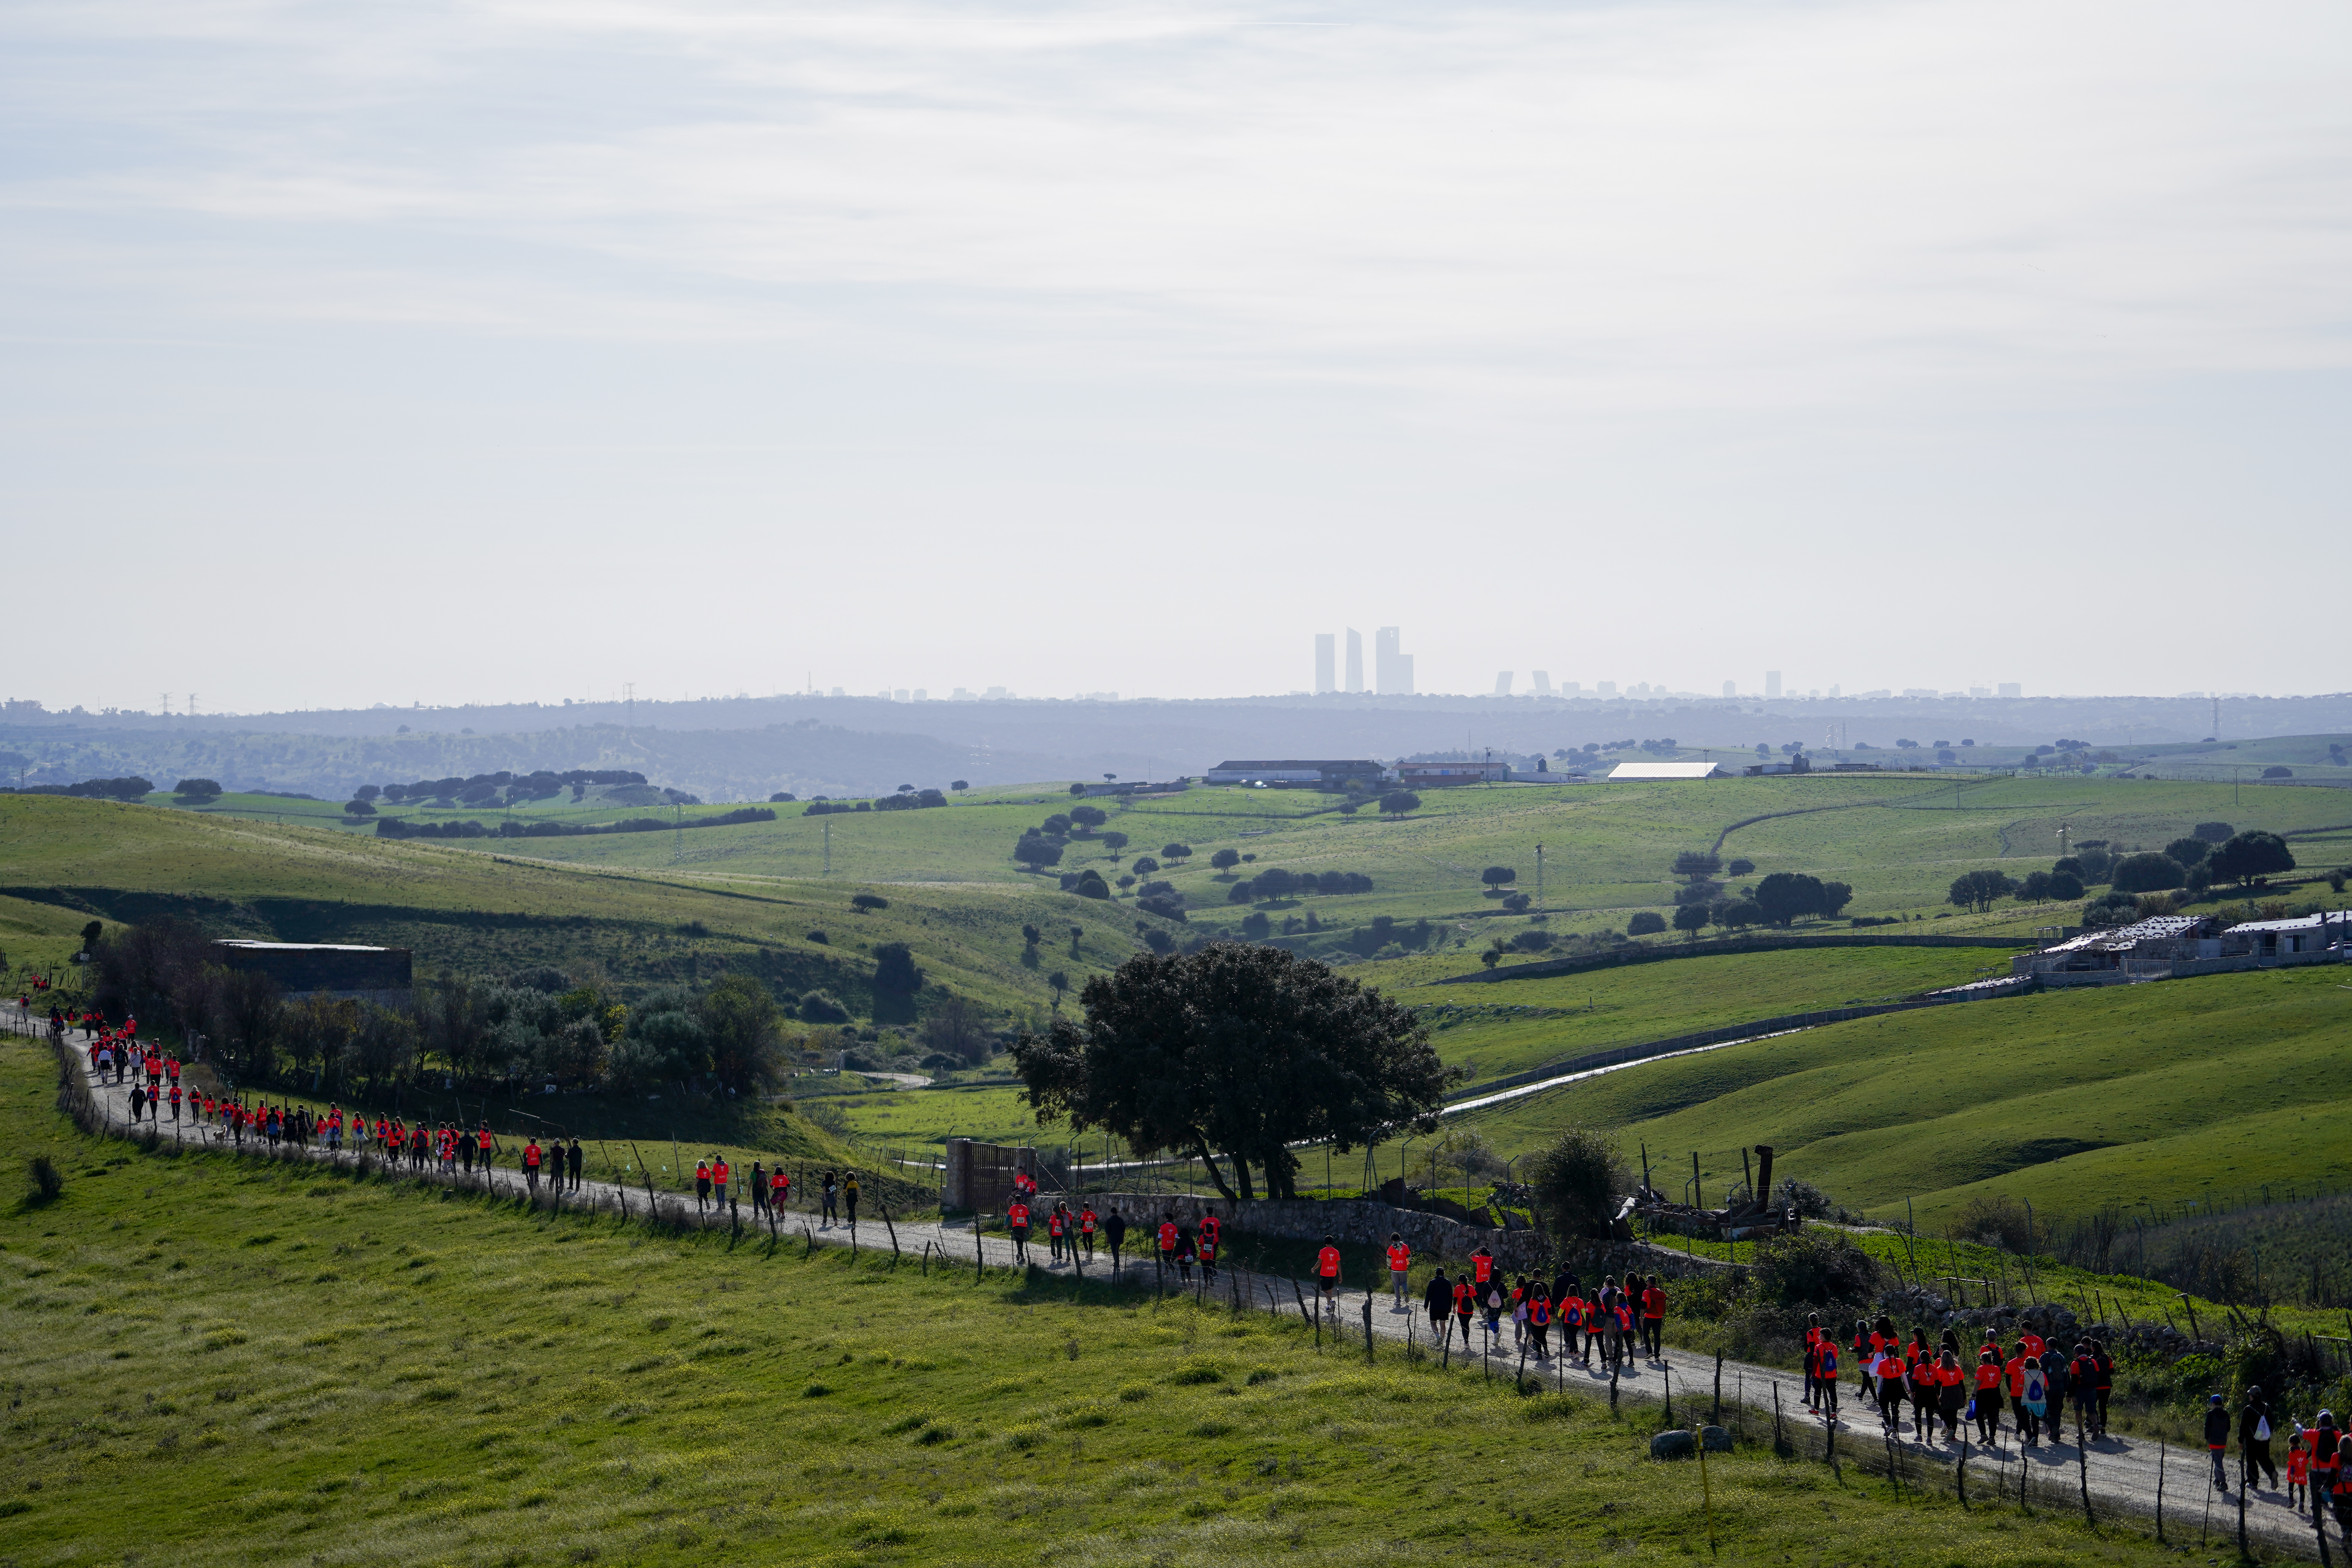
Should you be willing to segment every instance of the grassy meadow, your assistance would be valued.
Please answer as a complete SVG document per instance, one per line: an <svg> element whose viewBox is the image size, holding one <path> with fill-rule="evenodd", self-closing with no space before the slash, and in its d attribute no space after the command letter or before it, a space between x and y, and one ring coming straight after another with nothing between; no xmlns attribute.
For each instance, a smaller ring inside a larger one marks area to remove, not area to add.
<svg viewBox="0 0 2352 1568"><path fill-rule="evenodd" d="M969 1271L648 1230L373 1180L84 1138L55 1112L47 1052L14 1038L0 1043L0 1140L58 1164L63 1192L0 1207L0 1340L15 1463L0 1484L0 1549L16 1564L437 1563L443 1564L1024 1563L1173 1568L1275 1561L1333 1564L1436 1553L1535 1565L1600 1554L1634 1563L1710 1559L1709 1518L1725 1562L2007 1565L2147 1564L2172 1557L2130 1528L2088 1531L2064 1515L1953 1501L1748 1446L1710 1461L1703 1509L1698 1468L1647 1458L1655 1408L1549 1393L1528 1397L1460 1373L1316 1348L1297 1323Z"/></svg>
<svg viewBox="0 0 2352 1568"><path fill-rule="evenodd" d="M1891 1219L1911 1213L1930 1234L1974 1196L2008 1194L2053 1215L2113 1205L2155 1218L2204 1195L2342 1180L2352 1088L2340 1068L2352 1047L2352 996L2333 967L2214 976L2124 988L2060 991L1851 1021L1773 1039L1641 1066L1472 1113L1482 1133L1506 1152L1535 1146L1565 1123L1616 1128L1629 1154L1646 1144L1663 1187L1675 1192L1689 1176L1694 1150L1711 1202L1741 1176L1740 1147L1774 1145L1779 1173L1814 1183L1847 1205Z"/></svg>

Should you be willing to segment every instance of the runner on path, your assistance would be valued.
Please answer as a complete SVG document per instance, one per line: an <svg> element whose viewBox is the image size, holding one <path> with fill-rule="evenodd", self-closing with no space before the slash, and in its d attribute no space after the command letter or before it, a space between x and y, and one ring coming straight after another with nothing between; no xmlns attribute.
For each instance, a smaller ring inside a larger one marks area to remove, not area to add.
<svg viewBox="0 0 2352 1568"><path fill-rule="evenodd" d="M1400 1233L1392 1231L1387 1247L1387 1259L1391 1277L1392 1299L1392 1311L1409 1310L1405 1304L1412 1250L1402 1240Z"/></svg>
<svg viewBox="0 0 2352 1568"><path fill-rule="evenodd" d="M1030 1209L1017 1188L1006 1212L1007 1228L1014 1247L1016 1264L1026 1266L1027 1260L1025 1250L1030 1228Z"/></svg>
<svg viewBox="0 0 2352 1568"><path fill-rule="evenodd" d="M1118 1275L1122 1267L1121 1253L1129 1225L1120 1211L1114 1205L1104 1222L1104 1233L1110 1254L1114 1277Z"/></svg>

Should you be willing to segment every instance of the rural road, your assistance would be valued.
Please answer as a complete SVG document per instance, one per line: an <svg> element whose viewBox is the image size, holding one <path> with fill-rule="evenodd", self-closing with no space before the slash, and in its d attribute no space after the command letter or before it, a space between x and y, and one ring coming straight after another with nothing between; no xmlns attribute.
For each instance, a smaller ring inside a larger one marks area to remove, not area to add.
<svg viewBox="0 0 2352 1568"><path fill-rule="evenodd" d="M2209 1466L2204 1452L2118 1436L2088 1444L2088 1486L2095 1512L2155 1515L2161 1467L2167 1535L2187 1540L2207 1516ZM855 1235L847 1226L824 1226L797 1209L782 1222L784 1236L804 1229L814 1244L900 1251L968 1267L977 1251L990 1267L1013 1267L1013 1247L1005 1237L975 1235L971 1222L908 1222L890 1226L877 1215L864 1215ZM2080 1509L2078 1451L2070 1442L2021 1452L2011 1431L2000 1447L1969 1447L1968 1475L1972 1498L2000 1490L2014 1500L2023 1477L2038 1507ZM1727 1361L1721 1370L1724 1404L1745 1404L1749 1431L1769 1426L1776 1403L1789 1427L1811 1426L1818 1446L1822 1425L1802 1416L1802 1378L1779 1368ZM1654 1400L1671 1394L1689 1413L1712 1401L1717 1367L1711 1357L1669 1348L1664 1361L1632 1363L1622 1370L1620 1397ZM2258 1490L2246 1500L2248 1535L2271 1548L2316 1559L2319 1551L2310 1518L2289 1510L2283 1490ZM1842 1424L1836 1440L1840 1458L1878 1472L1885 1468L1888 1449L1874 1415ZM1403 1345L1410 1331L1425 1345L1428 1336L1417 1302L1403 1311L1391 1307L1384 1289L1371 1298L1374 1344ZM130 1085L97 1082L71 1036L67 1047L82 1069L100 1117L119 1133L129 1132ZM608 1182L586 1181L563 1203L644 1215L649 1194ZM1244 1272L1238 1288L1258 1306L1296 1311L1297 1292L1313 1302L1311 1285ZM1608 1373L1528 1362L1526 1370L1551 1384L1607 1398ZM1363 1347L1365 1293L1353 1286L1325 1331L1339 1343ZM663 1215L680 1224L726 1227L730 1217L721 1212L698 1219L690 1194L660 1194ZM2235 1537L2237 1500L2213 1494L2207 1531L2215 1548ZM1950 1467L1956 1456L1945 1445L1897 1444L1911 1470ZM155 1131L191 1145L219 1147L218 1133L166 1120ZM1467 1371L1505 1377L1518 1369L1516 1355L1460 1356ZM512 1168L500 1168L489 1179L497 1191L521 1196L523 1182ZM1154 1268L1129 1261L1123 1279L1143 1289L1154 1288ZM1072 1266L1045 1262L1042 1237L1030 1257L1042 1272L1068 1276ZM311 1149L306 1157L321 1163L350 1163L352 1157ZM1840 1394L1847 1410L1858 1413L1858 1396L1850 1380ZM1230 1300L1234 1285L1230 1269L1215 1294ZM13 1031L31 1034L11 1007L5 1016ZM479 1188L483 1181L456 1177L450 1181ZM2273 1445L2284 1468L2284 1436ZM1108 1271L1090 1265L1089 1278Z"/></svg>

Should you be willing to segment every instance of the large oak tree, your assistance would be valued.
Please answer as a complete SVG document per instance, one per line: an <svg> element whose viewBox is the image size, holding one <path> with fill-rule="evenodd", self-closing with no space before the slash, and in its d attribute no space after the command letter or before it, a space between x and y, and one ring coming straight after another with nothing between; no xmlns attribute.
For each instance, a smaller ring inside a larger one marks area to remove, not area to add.
<svg viewBox="0 0 2352 1568"><path fill-rule="evenodd" d="M1330 1140L1342 1152L1406 1131L1432 1130L1446 1088L1468 1075L1442 1062L1410 1011L1318 963L1270 947L1218 942L1183 956L1136 955L1110 975L1090 978L1081 993L1084 1022L1057 1017L1045 1036L1025 1036L1013 1047L1015 1065L1041 1124L1066 1117L1076 1130L1107 1129L1146 1155L1174 1150L1200 1157L1228 1202L1254 1196L1249 1166L1260 1167L1269 1197L1295 1197L1297 1163L1288 1145ZM1218 1155L1231 1161L1234 1181L1229 1184Z"/></svg>

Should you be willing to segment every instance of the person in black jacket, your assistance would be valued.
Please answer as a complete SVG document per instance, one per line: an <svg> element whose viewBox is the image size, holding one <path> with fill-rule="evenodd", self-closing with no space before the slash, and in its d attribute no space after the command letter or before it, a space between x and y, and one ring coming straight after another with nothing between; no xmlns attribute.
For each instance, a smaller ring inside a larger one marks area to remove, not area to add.
<svg viewBox="0 0 2352 1568"><path fill-rule="evenodd" d="M2238 1421L2241 1453L2241 1485L2252 1492L2256 1469L2264 1473L2273 1490L2279 1485L2277 1471L2270 1452L2270 1428L2267 1403L2260 1387L2249 1387Z"/></svg>
<svg viewBox="0 0 2352 1568"><path fill-rule="evenodd" d="M1113 1279L1117 1279L1120 1271L1123 1242L1128 1229L1128 1224L1119 1210L1114 1205L1103 1221L1103 1231L1111 1257Z"/></svg>
<svg viewBox="0 0 2352 1568"><path fill-rule="evenodd" d="M2204 1420L2204 1436L2212 1468L2212 1482L2217 1491L2226 1496L2229 1491L2224 1459L2231 1426L2231 1418L2220 1394L2210 1395L2209 1405Z"/></svg>
<svg viewBox="0 0 2352 1568"><path fill-rule="evenodd" d="M1424 1303L1432 1326L1433 1336L1443 1339L1445 1333L1448 1318L1453 1310L1454 1285L1441 1266L1435 1272L1425 1289Z"/></svg>

